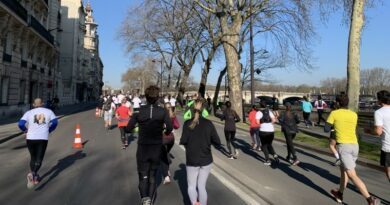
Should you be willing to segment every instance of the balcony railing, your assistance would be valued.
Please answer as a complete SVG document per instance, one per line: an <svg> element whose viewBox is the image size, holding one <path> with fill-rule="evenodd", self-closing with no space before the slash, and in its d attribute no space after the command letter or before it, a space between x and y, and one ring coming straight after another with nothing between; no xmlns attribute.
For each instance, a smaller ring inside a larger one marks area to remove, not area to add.
<svg viewBox="0 0 390 205"><path fill-rule="evenodd" d="M5 53L3 53L3 61L6 62L12 62L12 55Z"/></svg>
<svg viewBox="0 0 390 205"><path fill-rule="evenodd" d="M28 17L27 10L18 2L14 0L0 0L0 2L1 2L5 5L11 10L15 13L22 19L26 22Z"/></svg>
<svg viewBox="0 0 390 205"><path fill-rule="evenodd" d="M54 44L54 38L50 33L35 17L31 16L30 17L30 26L36 31L43 37L52 44Z"/></svg>

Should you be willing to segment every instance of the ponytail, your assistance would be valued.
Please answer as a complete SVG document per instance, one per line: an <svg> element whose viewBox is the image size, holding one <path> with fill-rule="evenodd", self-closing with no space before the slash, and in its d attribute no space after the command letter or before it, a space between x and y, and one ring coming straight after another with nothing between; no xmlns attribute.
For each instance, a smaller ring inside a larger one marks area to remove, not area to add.
<svg viewBox="0 0 390 205"><path fill-rule="evenodd" d="M202 107L203 102L200 100L195 100L194 107L194 113L195 113L191 123L189 126L189 128L193 130L196 126L197 125L199 124L199 120L201 112L203 105Z"/></svg>

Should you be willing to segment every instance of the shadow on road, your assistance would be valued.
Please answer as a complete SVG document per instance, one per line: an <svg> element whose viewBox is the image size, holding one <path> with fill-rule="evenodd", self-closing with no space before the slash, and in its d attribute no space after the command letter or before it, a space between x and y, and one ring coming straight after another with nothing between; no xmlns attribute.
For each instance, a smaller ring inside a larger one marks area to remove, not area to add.
<svg viewBox="0 0 390 205"><path fill-rule="evenodd" d="M84 153L80 150L81 151L78 151L73 154L69 155L62 159L58 160L58 163L47 172L41 177L41 181L43 181L46 177L50 177L47 180L34 190L38 191L43 189L49 182L55 178L64 170L71 166L78 160L82 159L86 157L86 154Z"/></svg>
<svg viewBox="0 0 390 205"><path fill-rule="evenodd" d="M180 190L182 194L183 200L183 204L186 205L190 205L191 203L188 195L187 188L188 190L187 181L186 168L185 164L180 164L179 167L180 169L176 171L175 171L173 179L176 180L180 188Z"/></svg>
<svg viewBox="0 0 390 205"><path fill-rule="evenodd" d="M307 156L315 159L319 161L327 163L331 165L333 165L333 162L330 161L322 158L318 156L307 152L301 149L297 148L295 148L296 152L300 153Z"/></svg>
<svg viewBox="0 0 390 205"><path fill-rule="evenodd" d="M247 142L241 139L238 139L236 138L235 142L237 142L238 148L242 150L242 152L262 162L265 162L265 160L264 158L260 156L258 152L251 149L251 145Z"/></svg>
<svg viewBox="0 0 390 205"><path fill-rule="evenodd" d="M27 145L25 144L21 145L11 148L14 150L17 150L27 148Z"/></svg>

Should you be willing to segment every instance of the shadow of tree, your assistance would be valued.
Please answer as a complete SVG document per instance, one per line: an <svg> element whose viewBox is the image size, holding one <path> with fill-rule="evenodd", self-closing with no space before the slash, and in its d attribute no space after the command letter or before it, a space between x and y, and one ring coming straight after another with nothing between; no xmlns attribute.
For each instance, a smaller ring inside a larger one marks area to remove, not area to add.
<svg viewBox="0 0 390 205"><path fill-rule="evenodd" d="M78 151L73 154L66 156L66 157L59 160L58 160L57 164L53 167L41 177L41 181L42 181L47 177L49 177L44 183L40 184L40 186L35 189L37 191L42 190L49 182L55 178L64 170L71 166L78 160L82 159L86 157L86 154L82 152L82 150Z"/></svg>

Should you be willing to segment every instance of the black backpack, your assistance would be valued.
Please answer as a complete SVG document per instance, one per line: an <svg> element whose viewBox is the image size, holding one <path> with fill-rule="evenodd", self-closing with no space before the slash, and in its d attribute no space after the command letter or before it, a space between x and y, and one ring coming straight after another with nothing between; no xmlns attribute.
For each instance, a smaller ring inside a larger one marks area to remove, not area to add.
<svg viewBox="0 0 390 205"><path fill-rule="evenodd" d="M263 115L260 121L262 123L271 123L272 121L269 111L269 109L267 108L261 111Z"/></svg>
<svg viewBox="0 0 390 205"><path fill-rule="evenodd" d="M110 102L106 102L105 104L104 102L103 109L105 111L109 111L111 108L111 103Z"/></svg>

